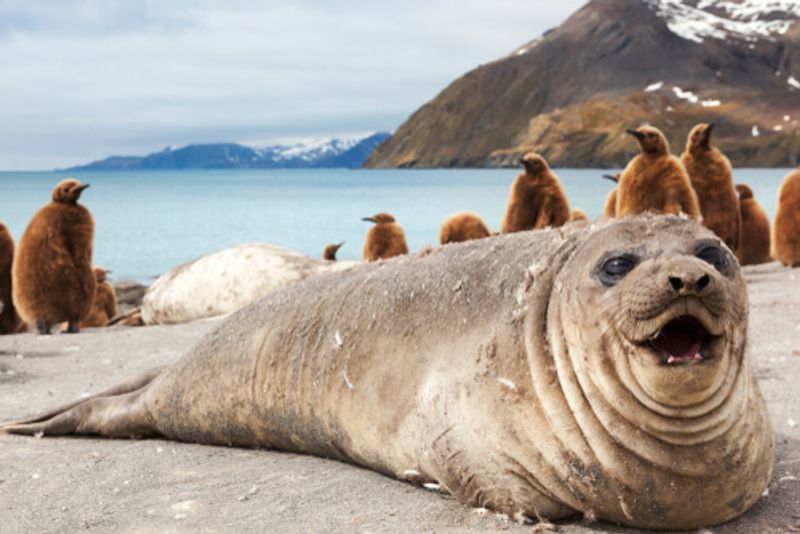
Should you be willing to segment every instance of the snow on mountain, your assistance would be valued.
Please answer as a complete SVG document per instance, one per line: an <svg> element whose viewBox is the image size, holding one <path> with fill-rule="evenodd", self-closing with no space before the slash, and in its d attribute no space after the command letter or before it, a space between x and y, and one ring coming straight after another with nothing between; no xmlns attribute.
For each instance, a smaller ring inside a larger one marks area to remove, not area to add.
<svg viewBox="0 0 800 534"><path fill-rule="evenodd" d="M141 157L135 156L113 156L68 170L148 170L181 169L286 168L359 168L374 149L389 137L389 133L374 133L361 136L346 138L318 138L294 142L290 144L274 145L257 149L240 144L230 143L197 144L187 145L180 148L167 147L161 151Z"/></svg>
<svg viewBox="0 0 800 534"><path fill-rule="evenodd" d="M685 39L700 43L707 39L741 39L752 43L763 39L774 40L776 36L784 35L800 16L800 0L644 0L667 24L671 31Z"/></svg>
<svg viewBox="0 0 800 534"><path fill-rule="evenodd" d="M335 156L343 153L351 149L369 136L340 139L338 138L316 138L297 142L290 145L276 145L263 148L256 150L260 155L277 163L293 160L301 160L309 162L317 161L325 157Z"/></svg>

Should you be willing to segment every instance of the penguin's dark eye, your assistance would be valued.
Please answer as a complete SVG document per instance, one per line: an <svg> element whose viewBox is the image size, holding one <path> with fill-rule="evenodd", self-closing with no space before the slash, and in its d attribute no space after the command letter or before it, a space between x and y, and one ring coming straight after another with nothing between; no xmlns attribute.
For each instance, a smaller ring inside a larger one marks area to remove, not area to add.
<svg viewBox="0 0 800 534"><path fill-rule="evenodd" d="M696 257L713 266L717 271L722 272L726 271L729 264L728 261L728 255L720 248L716 246L706 246L699 251L696 255Z"/></svg>
<svg viewBox="0 0 800 534"><path fill-rule="evenodd" d="M637 266L639 259L634 256L626 254L624 255L616 256L606 260L596 271L596 277L604 286L609 287L615 285Z"/></svg>

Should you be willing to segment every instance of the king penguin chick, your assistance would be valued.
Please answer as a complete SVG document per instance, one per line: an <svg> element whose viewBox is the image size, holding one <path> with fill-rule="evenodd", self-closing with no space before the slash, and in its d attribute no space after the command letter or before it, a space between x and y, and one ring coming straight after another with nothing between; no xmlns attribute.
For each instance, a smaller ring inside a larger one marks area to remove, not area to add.
<svg viewBox="0 0 800 534"><path fill-rule="evenodd" d="M505 214L501 226L501 233L504 234L527 230L561 226L568 222L570 218L569 204L558 179L551 171L545 159L536 153L528 153L520 160L525 172L520 174L512 184Z"/></svg>
<svg viewBox="0 0 800 534"><path fill-rule="evenodd" d="M96 287L92 303L91 309L87 317L81 321L80 327L97 327L106 326L109 321L117 315L117 297L113 286L107 280L107 271L100 267L94 267L93 271L96 282Z"/></svg>
<svg viewBox="0 0 800 534"><path fill-rule="evenodd" d="M778 206L773 227L773 257L784 265L791 267L800 267L800 167L786 177L779 191Z"/></svg>
<svg viewBox="0 0 800 534"><path fill-rule="evenodd" d="M737 184L735 187L739 195L739 208L741 216L740 239L736 254L741 265L753 265L771 262L770 251L770 224L767 214L755 199L752 189L747 184Z"/></svg>
<svg viewBox="0 0 800 534"><path fill-rule="evenodd" d="M604 218L614 218L616 215L617 187L615 186L608 194L605 201L603 209ZM603 175L603 178L610 180L617 184L621 175L621 173L614 175Z"/></svg>
<svg viewBox="0 0 800 534"><path fill-rule="evenodd" d="M341 242L337 244L329 244L324 248L323 255L323 259L330 261L336 261L336 254L339 249L344 245L344 242Z"/></svg>
<svg viewBox="0 0 800 534"><path fill-rule="evenodd" d="M689 132L685 151L680 158L689 176L693 188L697 195L704 225L720 237L733 252L738 248L741 219L736 191L734 187L732 167L727 157L711 144L711 136L715 123L709 124L698 124Z"/></svg>
<svg viewBox="0 0 800 534"><path fill-rule="evenodd" d="M14 259L12 273L14 302L22 319L29 324L35 324L38 334L48 334L55 323L68 322L67 333L79 332L79 322L89 314L96 284L92 267L93 219L88 209L78 203L81 193L89 186L74 179L67 179L58 184L52 194L52 201L39 210L33 217L24 232Z"/></svg>
<svg viewBox="0 0 800 534"><path fill-rule="evenodd" d="M23 326L20 320L13 303L12 290L12 268L14 253L14 243L12 235L4 223L0 223L0 335L17 333L21 331Z"/></svg>
<svg viewBox="0 0 800 534"><path fill-rule="evenodd" d="M491 233L488 227L481 217L474 213L468 212L460 212L448 216L441 224L439 236L440 244L443 245L450 243L461 242L489 237Z"/></svg>
<svg viewBox="0 0 800 534"><path fill-rule="evenodd" d="M362 253L363 259L370 262L406 254L408 253L408 248L406 243L405 236L402 226L396 223L394 218L391 214L385 213L379 213L371 217L361 219L376 224L368 231Z"/></svg>
<svg viewBox="0 0 800 534"><path fill-rule="evenodd" d="M641 153L632 159L622 174L618 183L615 216L620 218L645 212L679 215L684 214L690 218L700 222L701 218L697 196L682 163L669 153L669 146L662 132L654 127L645 126L634 130L626 130L629 134L635 137L640 145Z"/></svg>

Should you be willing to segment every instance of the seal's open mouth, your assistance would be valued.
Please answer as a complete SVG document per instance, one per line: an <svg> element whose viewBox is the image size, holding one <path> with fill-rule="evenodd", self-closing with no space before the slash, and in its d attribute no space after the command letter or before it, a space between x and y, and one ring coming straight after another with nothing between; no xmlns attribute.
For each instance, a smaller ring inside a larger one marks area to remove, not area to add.
<svg viewBox="0 0 800 534"><path fill-rule="evenodd" d="M710 334L699 319L690 315L683 315L673 319L663 326L647 344L660 356L661 363L665 365L681 365L704 361L714 357L712 346L716 337Z"/></svg>

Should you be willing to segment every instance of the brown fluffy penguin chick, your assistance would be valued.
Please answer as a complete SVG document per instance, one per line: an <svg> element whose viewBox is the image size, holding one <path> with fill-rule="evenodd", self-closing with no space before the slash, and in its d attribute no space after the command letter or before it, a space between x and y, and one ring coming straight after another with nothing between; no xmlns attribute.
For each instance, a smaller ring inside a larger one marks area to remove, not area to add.
<svg viewBox="0 0 800 534"><path fill-rule="evenodd" d="M323 255L323 259L330 261L336 261L336 254L339 249L345 243L343 242L336 244L329 244L324 248Z"/></svg>
<svg viewBox="0 0 800 534"><path fill-rule="evenodd" d="M607 196L604 204L603 211L604 217L609 218L614 218L616 214L617 189L616 187L610 191ZM621 173L614 175L603 175L603 178L608 179L616 183L618 183Z"/></svg>
<svg viewBox="0 0 800 534"><path fill-rule="evenodd" d="M96 284L91 262L94 225L90 212L83 206L78 204L79 197L88 184L83 185L75 179L68 179L63 181L54 189L51 202L43 207L33 216L20 241L14 260L12 273L14 302L22 319L29 324L35 324L38 333L47 334L55 323L68 322L67 332L73 333L79 331L79 323L90 311Z"/></svg>
<svg viewBox="0 0 800 534"><path fill-rule="evenodd" d="M767 214L755 199L752 189L747 184L737 184L735 187L739 195L739 208L741 216L740 239L736 254L741 265L753 265L771 262L770 251L770 224Z"/></svg>
<svg viewBox="0 0 800 534"><path fill-rule="evenodd" d="M368 231L362 253L363 259L367 261L375 261L401 255L407 254L408 250L403 229L400 225L396 223L394 217L387 213L379 213L371 217L363 218L362 220L371 222L376 224Z"/></svg>
<svg viewBox="0 0 800 534"><path fill-rule="evenodd" d="M491 232L486 224L481 217L474 213L466 212L460 212L448 216L442 223L440 228L439 239L441 245L472 240L485 238L490 236Z"/></svg>
<svg viewBox="0 0 800 534"><path fill-rule="evenodd" d="M519 175L512 184L505 214L501 226L501 233L504 234L527 230L561 226L570 220L570 212L568 202L557 177L553 174L544 158L534 153L528 153L520 161L526 171Z"/></svg>
<svg viewBox="0 0 800 534"><path fill-rule="evenodd" d="M681 159L697 196L704 225L720 237L732 251L738 248L741 221L736 191L734 187L732 167L727 157L711 144L711 136L714 126L712 122L711 124L697 124L688 135L686 147Z"/></svg>
<svg viewBox="0 0 800 534"><path fill-rule="evenodd" d="M773 257L784 265L792 267L800 267L800 168L786 177L780 189L778 200L778 206L773 229Z"/></svg>
<svg viewBox="0 0 800 534"><path fill-rule="evenodd" d="M114 288L107 280L107 271L100 267L93 268L96 284L95 291L90 312L86 318L81 321L80 327L95 327L106 326L110 320L117 315L117 297Z"/></svg>
<svg viewBox="0 0 800 534"><path fill-rule="evenodd" d="M0 223L0 304L0 335L17 333L23 330L23 325L17 313L13 303L12 290L12 266L14 254L14 243L12 235L4 223Z"/></svg>
<svg viewBox="0 0 800 534"><path fill-rule="evenodd" d="M645 212L679 215L683 213L693 220L701 220L698 199L687 174L681 162L669 153L669 146L662 132L656 128L647 126L626 132L636 138L642 151L633 159L622 173L618 182L615 216L620 218Z"/></svg>
<svg viewBox="0 0 800 534"><path fill-rule="evenodd" d="M583 221L589 221L588 216L585 211L579 208L575 208L577 209L572 210L570 217L570 222Z"/></svg>

